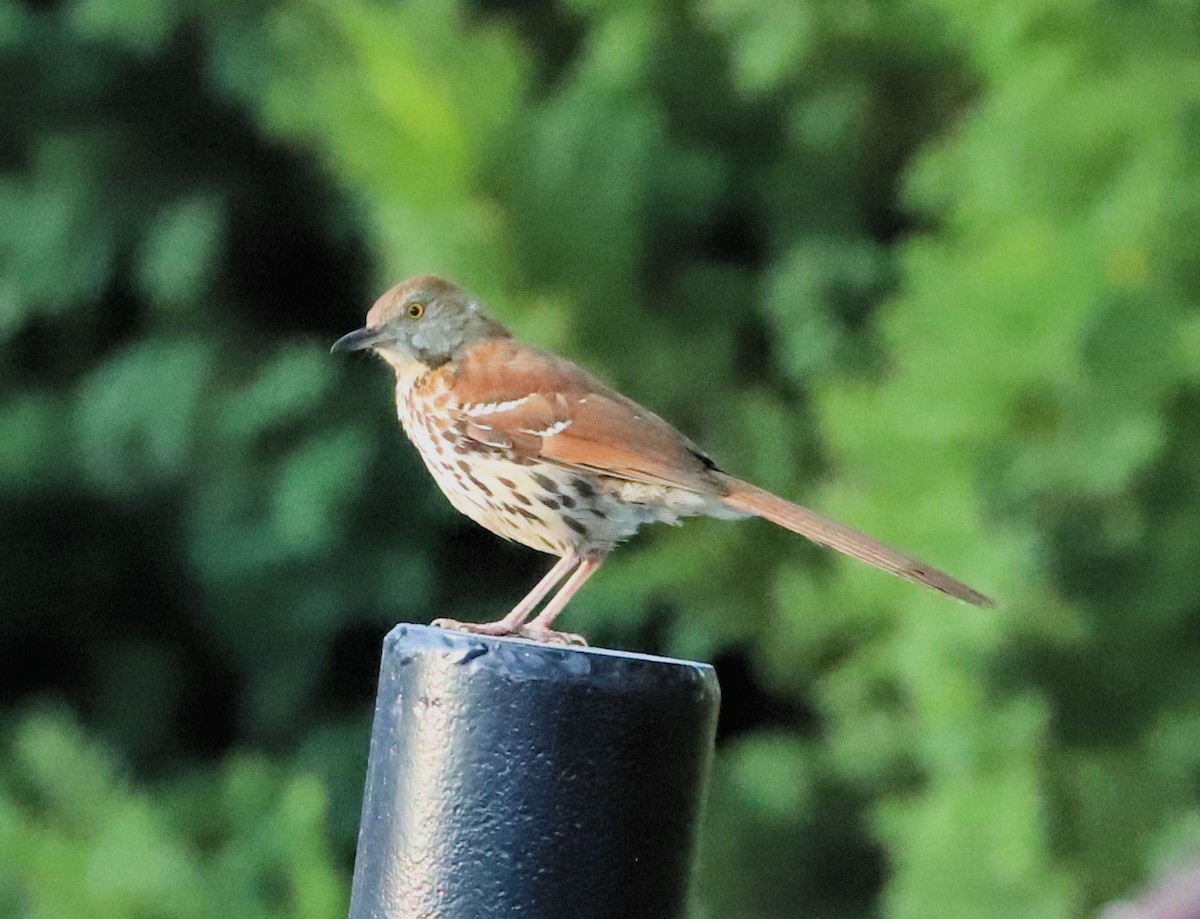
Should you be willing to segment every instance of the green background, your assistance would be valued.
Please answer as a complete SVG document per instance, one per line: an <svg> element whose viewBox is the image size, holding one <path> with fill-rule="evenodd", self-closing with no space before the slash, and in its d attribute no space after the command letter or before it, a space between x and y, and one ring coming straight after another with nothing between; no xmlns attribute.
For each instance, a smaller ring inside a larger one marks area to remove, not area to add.
<svg viewBox="0 0 1200 919"><path fill-rule="evenodd" d="M707 0L396 2L377 0L0 0L0 917L333 917L345 914L380 639L394 621L503 614L548 564L453 514L396 428L384 367L326 351L396 279L430 270L462 281L523 337L573 357L676 423L734 472L905 547L1003 600L982 612L826 554L764 523L700 521L646 532L615 556L561 620L599 644L716 661L726 700L695 897L696 919L1084 917L1200 854L1200 11L1195 0Z"/></svg>

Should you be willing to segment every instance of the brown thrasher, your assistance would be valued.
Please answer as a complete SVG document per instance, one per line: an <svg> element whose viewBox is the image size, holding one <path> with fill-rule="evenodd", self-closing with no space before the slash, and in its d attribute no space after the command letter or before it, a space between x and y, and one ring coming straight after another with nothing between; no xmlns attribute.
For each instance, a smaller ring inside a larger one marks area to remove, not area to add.
<svg viewBox="0 0 1200 919"><path fill-rule="evenodd" d="M404 430L453 507L500 536L561 558L546 575L502 620L480 624L437 619L435 625L493 635L515 634L538 640L585 644L580 636L551 630L552 622L616 545L646 523L673 522L692 515L734 518L755 515L889 572L976 605L991 605L987 597L940 571L852 529L726 474L697 446L655 414L604 385L573 363L515 340L503 326L489 318L478 301L452 283L435 276L419 276L392 287L371 306L365 326L338 339L332 351L374 349L395 371L398 415ZM564 578L565 584L530 622L534 610Z"/></svg>

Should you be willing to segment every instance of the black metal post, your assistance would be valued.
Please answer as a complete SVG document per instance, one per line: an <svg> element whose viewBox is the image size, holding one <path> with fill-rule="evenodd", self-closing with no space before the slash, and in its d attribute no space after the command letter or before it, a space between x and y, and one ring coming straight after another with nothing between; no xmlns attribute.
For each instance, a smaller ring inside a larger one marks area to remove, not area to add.
<svg viewBox="0 0 1200 919"><path fill-rule="evenodd" d="M618 652L542 645L521 640L488 638L422 626L398 625L385 639L351 898L349 919L678 919L682 914L713 743L719 694L715 673L708 665Z"/></svg>

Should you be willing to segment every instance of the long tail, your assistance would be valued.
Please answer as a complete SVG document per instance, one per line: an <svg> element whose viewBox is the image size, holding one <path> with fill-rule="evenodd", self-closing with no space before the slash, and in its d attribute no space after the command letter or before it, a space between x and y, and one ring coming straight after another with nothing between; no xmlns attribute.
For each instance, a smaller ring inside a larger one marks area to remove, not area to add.
<svg viewBox="0 0 1200 919"><path fill-rule="evenodd" d="M724 483L730 491L721 499L726 506L759 516L809 539L908 580L921 584L953 597L978 606L993 606L992 600L963 583L919 560L898 551L861 532L828 519L807 508L791 503L767 491L732 477L725 477Z"/></svg>

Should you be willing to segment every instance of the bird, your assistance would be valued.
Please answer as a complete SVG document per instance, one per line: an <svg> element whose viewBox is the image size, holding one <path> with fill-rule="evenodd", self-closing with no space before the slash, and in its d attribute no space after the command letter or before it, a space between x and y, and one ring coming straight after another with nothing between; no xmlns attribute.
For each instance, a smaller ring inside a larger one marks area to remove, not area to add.
<svg viewBox="0 0 1200 919"><path fill-rule="evenodd" d="M698 446L655 413L623 395L567 359L518 340L462 287L432 274L400 281L380 296L367 313L365 325L333 342L332 352L371 350L394 371L396 409L401 426L452 507L495 534L559 558L545 576L501 619L479 623L436 618L432 625L490 636L516 636L543 642L586 645L583 636L553 629L555 619L619 544L647 523L674 523L696 514L729 519L757 516L880 569L973 605L992 606L990 598L936 568L862 533L729 474Z"/></svg>

